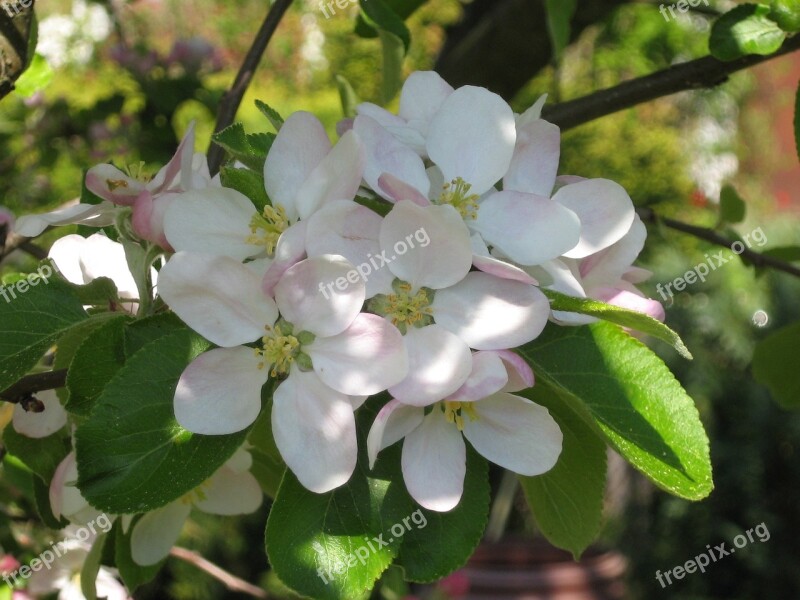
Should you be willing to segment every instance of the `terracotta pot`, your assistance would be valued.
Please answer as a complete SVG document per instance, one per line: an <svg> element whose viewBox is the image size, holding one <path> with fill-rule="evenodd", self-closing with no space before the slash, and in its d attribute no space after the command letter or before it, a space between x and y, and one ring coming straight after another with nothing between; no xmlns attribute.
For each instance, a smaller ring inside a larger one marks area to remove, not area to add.
<svg viewBox="0 0 800 600"><path fill-rule="evenodd" d="M569 553L555 548L540 540L525 540L512 538L491 544L482 544L462 571L470 581L469 591L463 600L500 600L505 599L530 600L620 600L626 596L623 580L627 565L623 556L616 552L589 548L584 554L580 562L575 562Z"/></svg>

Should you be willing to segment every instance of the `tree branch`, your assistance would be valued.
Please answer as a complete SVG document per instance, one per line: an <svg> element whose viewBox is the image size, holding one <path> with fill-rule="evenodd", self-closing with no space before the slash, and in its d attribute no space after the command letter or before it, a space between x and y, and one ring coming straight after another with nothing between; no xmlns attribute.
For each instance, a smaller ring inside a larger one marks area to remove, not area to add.
<svg viewBox="0 0 800 600"><path fill-rule="evenodd" d="M257 68L263 54L276 29L293 0L275 0L257 34L230 89L226 92L221 101L218 112L215 132L219 132L232 124L239 106ZM224 152L222 148L212 142L208 155L208 162L210 171L213 176L218 172L222 162Z"/></svg>
<svg viewBox="0 0 800 600"><path fill-rule="evenodd" d="M0 262L13 251L18 249L26 252L40 261L48 257L48 252L31 242L31 238L24 237L12 232L6 236L4 244L0 248Z"/></svg>
<svg viewBox="0 0 800 600"><path fill-rule="evenodd" d="M657 215L651 208L638 208L637 212L643 221L655 224L661 224L667 227L693 236L718 246L729 248L737 241L728 238L711 229L700 227ZM746 247L740 255L756 266L762 268L767 267L800 277L800 268L789 263L754 251Z"/></svg>
<svg viewBox="0 0 800 600"><path fill-rule="evenodd" d="M543 111L543 118L559 126L563 131L599 118L634 106L639 104L682 91L712 87L723 83L732 73L796 51L800 48L800 34L786 40L777 52L768 56L750 55L728 62L724 62L709 56L679 64L643 77L624 82L614 87L593 93L584 97L547 107Z"/></svg>
<svg viewBox="0 0 800 600"><path fill-rule="evenodd" d="M63 369L27 375L7 389L0 393L0 400L12 403L18 403L34 393L63 387L66 383L67 369Z"/></svg>
<svg viewBox="0 0 800 600"><path fill-rule="evenodd" d="M207 573L221 582L231 591L243 593L259 599L267 599L268 597L265 591L233 575L207 560L197 553L182 547L175 546L171 549L170 554L175 557L188 563Z"/></svg>

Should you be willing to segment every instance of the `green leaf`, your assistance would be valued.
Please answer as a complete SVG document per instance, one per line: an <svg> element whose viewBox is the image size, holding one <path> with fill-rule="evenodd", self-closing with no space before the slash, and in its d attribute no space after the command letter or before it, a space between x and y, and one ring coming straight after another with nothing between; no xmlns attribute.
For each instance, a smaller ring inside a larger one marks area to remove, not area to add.
<svg viewBox="0 0 800 600"><path fill-rule="evenodd" d="M519 477L525 496L538 528L553 545L571 551L576 560L596 537L600 531L606 479L606 446L595 430L561 400L556 393L541 383L536 386L519 394L547 408L560 427L564 437L562 452L555 467L543 475L532 477Z"/></svg>
<svg viewBox="0 0 800 600"><path fill-rule="evenodd" d="M786 36L785 32L780 29L776 23L769 18L770 7L760 4L742 4L729 11L716 20L712 27L709 43L710 53L719 60L728 61L750 54L767 55L772 54L780 48Z"/></svg>
<svg viewBox="0 0 800 600"><path fill-rule="evenodd" d="M116 318L108 319L88 335L75 354L68 371L66 385L69 392L69 400L65 407L69 412L83 416L88 416L106 386L113 377L125 365L124 331L130 317L117 314Z"/></svg>
<svg viewBox="0 0 800 600"><path fill-rule="evenodd" d="M487 461L467 443L467 469L461 501L455 509L445 513L430 511L417 506L410 521L412 525L402 538L402 546L398 563L404 568L406 580L424 583L436 581L453 572L465 564L481 540L488 520L490 500L490 492Z"/></svg>
<svg viewBox="0 0 800 600"><path fill-rule="evenodd" d="M793 33L800 31L800 0L771 0L770 6L771 10L769 17L779 25L784 31Z"/></svg>
<svg viewBox="0 0 800 600"><path fill-rule="evenodd" d="M796 322L775 332L757 344L754 353L752 367L755 380L767 387L776 401L786 408L800 408L800 371L797 364L797 358L800 353L800 322Z"/></svg>
<svg viewBox="0 0 800 600"><path fill-rule="evenodd" d="M586 327L561 327L549 325L537 340L519 349L519 353L529 362L540 381L557 391L562 399L593 428L599 431L610 445L661 488L675 495L696 501L707 496L713 488L708 439L694 404L663 362L644 345L612 324L600 322Z"/></svg>
<svg viewBox="0 0 800 600"><path fill-rule="evenodd" d="M123 582L129 591L133 592L139 587L149 582L159 573L167 559L166 558L154 565L145 567L140 565L133 560L131 552L131 537L134 525L142 516L137 516L132 521L127 533L123 533L120 518L114 524L113 532L115 553L114 558L115 565Z"/></svg>
<svg viewBox="0 0 800 600"><path fill-rule="evenodd" d="M58 278L41 279L29 278L30 283L36 282L35 286L26 285L24 292L21 284L0 288L0 338L0 390L6 389L35 366L50 346L71 327L88 318L79 299L75 297L71 289Z"/></svg>
<svg viewBox="0 0 800 600"><path fill-rule="evenodd" d="M743 221L746 215L746 205L744 201L733 186L727 184L721 189L720 202L720 216L721 222L733 224L739 223Z"/></svg>
<svg viewBox="0 0 800 600"><path fill-rule="evenodd" d="M241 123L237 122L217 133L213 134L212 140L228 152L232 158L240 161L248 167L258 172L262 173L266 154L260 147L253 146Z"/></svg>
<svg viewBox="0 0 800 600"><path fill-rule="evenodd" d="M371 198L356 196L354 200L357 203L368 208L379 215L384 217L392 210L393 204L379 198Z"/></svg>
<svg viewBox="0 0 800 600"><path fill-rule="evenodd" d="M595 300L570 296L546 289L541 291L550 299L552 310L578 313L592 316L648 334L669 344L684 358L691 360L692 356L678 334L663 323L642 313L614 306Z"/></svg>
<svg viewBox="0 0 800 600"><path fill-rule="evenodd" d="M379 32L379 36L382 46L383 66L382 77L382 94L384 103L390 102L400 90L402 86L402 67L405 54L401 39L392 33L381 29Z"/></svg>
<svg viewBox="0 0 800 600"><path fill-rule="evenodd" d="M276 110L260 100L256 100L255 103L257 107L271 123L276 132L280 130L284 123L284 120L280 114Z"/></svg>
<svg viewBox="0 0 800 600"><path fill-rule="evenodd" d="M43 438L31 438L17 433L13 426L9 424L3 432L3 443L9 453L15 456L45 483L49 484L57 467L70 451L69 439L64 436L62 431Z"/></svg>
<svg viewBox="0 0 800 600"><path fill-rule="evenodd" d="M60 530L69 525L69 521L63 518L57 519L53 513L49 497L50 488L49 483L44 481L38 477L33 477L33 492L34 500L37 512L43 523L47 527L54 530Z"/></svg>
<svg viewBox="0 0 800 600"><path fill-rule="evenodd" d="M264 179L263 174L249 169L241 169L228 166L223 166L220 171L221 181L223 186L238 191L248 197L253 203L256 210L260 212L266 205L270 204L265 188Z"/></svg>
<svg viewBox="0 0 800 600"><path fill-rule="evenodd" d="M78 285L65 280L66 285L70 286L75 296L80 300L83 305L90 305L108 308L110 306L119 302L119 298L118 291L115 284L110 278L104 277L99 277L84 285Z"/></svg>
<svg viewBox="0 0 800 600"><path fill-rule="evenodd" d="M249 433L247 440L251 446L250 453L253 460L251 472L256 478L264 492L271 498L275 498L286 470L286 466L281 456L274 439L271 420L272 396L275 385L271 380L262 390L262 411Z"/></svg>
<svg viewBox="0 0 800 600"><path fill-rule="evenodd" d="M560 60L564 50L569 44L571 32L571 21L577 8L577 0L546 0L546 6L548 33L551 41L554 62L558 62Z"/></svg>
<svg viewBox="0 0 800 600"><path fill-rule="evenodd" d="M28 98L48 86L52 81L54 76L54 72L52 68L45 58L40 54L36 53L27 68L15 82L15 92L24 98Z"/></svg>
<svg viewBox="0 0 800 600"><path fill-rule="evenodd" d="M415 11L429 0L384 0L384 4L395 13L398 17L404 21L415 12ZM358 17L355 32L359 36L365 38L374 38L378 35L376 29L367 22L362 12Z"/></svg>
<svg viewBox="0 0 800 600"><path fill-rule="evenodd" d="M800 262L800 246L788 246L784 247L775 247L762 251L763 255L767 256L788 262Z"/></svg>
<svg viewBox="0 0 800 600"><path fill-rule="evenodd" d="M86 600L97 600L96 585L96 581L100 570L104 547L107 539L107 534L102 532L97 535L90 550L86 556L80 574L80 580L81 590Z"/></svg>
<svg viewBox="0 0 800 600"><path fill-rule="evenodd" d="M390 33L401 40L403 47L403 56L407 53L410 47L411 39L411 34L403 19L398 14L385 0L360 0L360 4L362 11L361 15L366 23L380 34L381 31Z"/></svg>
<svg viewBox="0 0 800 600"><path fill-rule="evenodd" d="M185 324L173 313L164 313L135 321L128 326L125 331L125 353L127 357L131 357L146 345L156 340L176 332L188 330Z"/></svg>
<svg viewBox="0 0 800 600"><path fill-rule="evenodd" d="M343 111L343 115L348 118L354 118L357 113L356 108L361 101L349 81L343 75L336 75L335 79L339 93Z"/></svg>
<svg viewBox="0 0 800 600"><path fill-rule="evenodd" d="M159 338L143 347L132 356L106 387L90 416L75 432L79 477L78 486L85 498L98 509L117 514L129 514L153 510L177 499L203 482L227 460L245 439L246 431L231 435L209 436L194 434L182 428L174 418L173 398L179 377L189 362L209 347L208 342L187 330L180 330Z"/></svg>

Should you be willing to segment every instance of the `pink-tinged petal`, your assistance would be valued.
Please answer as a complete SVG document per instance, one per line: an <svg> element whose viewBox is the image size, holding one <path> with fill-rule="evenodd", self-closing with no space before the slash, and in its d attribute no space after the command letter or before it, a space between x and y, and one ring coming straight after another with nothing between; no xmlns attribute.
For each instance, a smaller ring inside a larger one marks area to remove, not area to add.
<svg viewBox="0 0 800 600"><path fill-rule="evenodd" d="M49 498L53 515L58 519L71 516L80 512L89 506L76 486L78 475L75 453L71 451L59 464L54 473L49 490Z"/></svg>
<svg viewBox="0 0 800 600"><path fill-rule="evenodd" d="M562 450L563 435L558 425L550 415L547 409L526 399L506 393L499 393L473 405L478 418L473 420L468 417L464 419L464 435L479 453L492 462L520 475L531 476L539 475L548 471L555 465Z"/></svg>
<svg viewBox="0 0 800 600"><path fill-rule="evenodd" d="M325 493L346 483L351 476L357 461L357 445L355 421L351 404L348 397L325 386L313 372L305 373L295 368L287 379L279 385L274 394L272 413L272 424L276 444L287 465L306 488L316 493Z"/></svg>
<svg viewBox="0 0 800 600"><path fill-rule="evenodd" d="M75 224L82 224L93 227L103 227L113 224L116 208L113 204L101 203L96 205L78 204L59 209L48 213L22 216L16 221L15 232L24 237L36 237L45 231L48 227Z"/></svg>
<svg viewBox="0 0 800 600"><path fill-rule="evenodd" d="M422 134L426 134L431 120L441 108L445 101L454 91L453 87L448 84L439 74L433 71L418 71L411 74L404 83L400 98L399 111L399 116L406 120Z"/></svg>
<svg viewBox="0 0 800 600"><path fill-rule="evenodd" d="M146 189L145 184L129 176L111 164L101 164L91 168L86 172L85 183L88 190L99 197L116 205L131 206L139 195Z"/></svg>
<svg viewBox="0 0 800 600"><path fill-rule="evenodd" d="M546 297L535 287L515 281L500 279L484 273L473 272L457 285L437 292L432 306L435 322L459 337L475 350L494 350L515 348L536 338L544 328L550 312L550 306Z"/></svg>
<svg viewBox="0 0 800 600"><path fill-rule="evenodd" d="M452 423L447 423L441 410L436 406L433 411L425 417L421 425L406 435L402 452L401 465L405 483L410 494L422 507L439 512L446 512L456 507L461 499L466 468L466 447L461 433Z"/></svg>
<svg viewBox="0 0 800 600"><path fill-rule="evenodd" d="M409 358L408 376L397 384L389 388L390 394L404 404L423 407L443 399L457 390L467 380L472 368L472 358L467 344L456 336L435 324L421 328L409 328L404 338Z"/></svg>
<svg viewBox="0 0 800 600"><path fill-rule="evenodd" d="M612 305L642 313L663 322L665 319L665 310L660 302L645 297L639 293L609 287L591 288L590 293L594 298Z"/></svg>
<svg viewBox="0 0 800 600"><path fill-rule="evenodd" d="M384 219L381 227L380 242L390 269L395 276L409 283L416 289L423 287L438 289L452 285L464 278L471 268L472 255L469 231L457 211L450 205L421 207L411 202L401 200Z"/></svg>
<svg viewBox="0 0 800 600"><path fill-rule="evenodd" d="M174 155L170 160L147 185L147 189L155 196L170 190L179 191L188 190L191 179L195 140L195 124L192 120L186 133L182 139Z"/></svg>
<svg viewBox="0 0 800 600"><path fill-rule="evenodd" d="M285 272L306 257L307 226L310 221L304 220L296 223L283 232L279 238L276 246L274 259L264 275L262 284L264 294L269 297L274 296L275 287Z"/></svg>
<svg viewBox="0 0 800 600"><path fill-rule="evenodd" d="M534 104L529 107L526 111L517 117L516 122L518 128L528 125L541 119L541 114L549 94L543 94L538 98Z"/></svg>
<svg viewBox="0 0 800 600"><path fill-rule="evenodd" d="M301 187L295 200L297 211L301 219L306 219L327 202L338 200L352 200L358 191L362 181L367 160L366 152L360 138L352 131L346 133L314 170Z"/></svg>
<svg viewBox="0 0 800 600"><path fill-rule="evenodd" d="M363 144L366 152L366 163L363 178L372 189L387 200L395 200L387 191L383 190L379 182L382 175L388 174L399 180L417 192L417 196L427 197L430 185L422 159L412 150L398 141L375 120L367 116L358 116L355 121L354 130Z"/></svg>
<svg viewBox="0 0 800 600"><path fill-rule="evenodd" d="M396 115L377 105L365 102L360 104L356 107L356 111L359 116L362 115L368 116L376 121L384 127L402 128L406 126L406 120L401 117Z"/></svg>
<svg viewBox="0 0 800 600"><path fill-rule="evenodd" d="M537 266L527 267L526 271L537 277L541 286L568 295L580 298L586 298L586 293L579 278L577 261L570 259L558 259L543 263ZM552 311L552 317L555 322L564 325L581 325L596 322L596 318L590 316L560 311Z"/></svg>
<svg viewBox="0 0 800 600"><path fill-rule="evenodd" d="M545 197L511 191L502 191L490 195L481 202L477 219L470 224L472 229L481 234L486 243L495 247L514 261L523 265L535 265L558 257L576 246L581 236L581 223L577 215L557 202Z"/></svg>
<svg viewBox="0 0 800 600"><path fill-rule="evenodd" d="M36 398L43 403L44 408L43 412L28 412L18 403L14 406L13 427L17 433L30 438L44 438L62 429L67 424L67 414L54 391L48 390L36 393Z"/></svg>
<svg viewBox="0 0 800 600"><path fill-rule="evenodd" d="M515 121L513 111L503 99L488 90L471 86L464 86L453 93L447 98L430 124L427 142L427 150L431 159L442 169L446 183L460 177L472 186L472 193L483 194L495 185L506 173L513 155L516 138Z"/></svg>
<svg viewBox="0 0 800 600"><path fill-rule="evenodd" d="M508 381L508 374L502 360L496 352L484 351L472 354L472 370L466 382L455 392L449 396L447 400L456 401L473 402L481 400L499 391L505 387Z"/></svg>
<svg viewBox="0 0 800 600"><path fill-rule="evenodd" d="M257 274L235 259L228 257L218 257L180 252L172 257L159 273L159 294L175 313L188 325L216 345L230 347L259 340L264 334L265 326L274 324L278 316L277 308L273 300L262 293L260 280Z"/></svg>
<svg viewBox="0 0 800 600"><path fill-rule="evenodd" d="M653 275L652 271L640 267L632 266L623 272L622 278L623 280L633 284L642 283L650 279Z"/></svg>
<svg viewBox="0 0 800 600"><path fill-rule="evenodd" d="M341 256L331 255L325 255L305 259L288 269L275 287L276 302L282 316L295 326L295 332L308 331L318 336L327 337L339 334L351 325L361 309L365 300L365 285L360 278L347 279L348 273L355 272L354 266Z"/></svg>
<svg viewBox="0 0 800 600"><path fill-rule="evenodd" d="M569 258L583 258L599 251L618 241L630 230L635 214L633 203L624 188L615 182L605 179L591 179L561 187L552 198L578 215L581 223L581 238L578 245L563 255Z"/></svg>
<svg viewBox="0 0 800 600"><path fill-rule="evenodd" d="M378 185L384 196L393 202L398 202L402 200L408 200L420 206L427 206L431 204L429 198L421 194L417 189L394 176L388 173L385 173L378 178Z"/></svg>
<svg viewBox="0 0 800 600"><path fill-rule="evenodd" d="M331 143L324 128L318 119L309 112L294 112L288 117L276 137L265 161L264 172L265 185L267 193L274 205L283 205L287 215L291 221L297 220L298 214L295 203L301 188L314 170L318 166L331 150Z"/></svg>
<svg viewBox="0 0 800 600"><path fill-rule="evenodd" d="M538 285L538 281L520 268L507 262L494 257L490 255L487 247L480 235L476 233L471 236L471 241L473 253L473 266L481 271L500 278L513 280L532 285Z"/></svg>
<svg viewBox="0 0 800 600"><path fill-rule="evenodd" d="M203 493L194 503L195 507L204 512L211 514L230 516L252 513L258 509L262 502L263 496L262 490L254 476L248 471L237 471L225 465L213 474L201 487Z"/></svg>
<svg viewBox="0 0 800 600"><path fill-rule="evenodd" d="M646 227L636 214L629 231L618 241L609 247L582 260L580 264L580 271L585 288L601 286L613 286L625 273L636 259L643 248L646 240L647 234Z"/></svg>
<svg viewBox="0 0 800 600"><path fill-rule="evenodd" d="M306 250L309 257L331 254L341 255L354 265L361 278L366 284L366 298L368 299L379 293L390 293L394 276L388 268L379 268L380 263L376 258L380 253L379 237L382 219L377 213L352 201L342 200L329 203L317 212L307 221ZM375 258L371 264L370 258Z"/></svg>
<svg viewBox="0 0 800 600"><path fill-rule="evenodd" d="M336 132L339 137L343 136L347 132L352 130L354 125L355 119L353 118L345 118L337 122L336 127Z"/></svg>
<svg viewBox="0 0 800 600"><path fill-rule="evenodd" d="M378 454L384 449L399 441L420 425L424 417L424 412L422 408L405 405L396 400L391 400L378 413L373 424L370 429L367 440L367 448L370 468L374 467Z"/></svg>
<svg viewBox="0 0 800 600"><path fill-rule="evenodd" d="M496 355L502 360L507 372L508 382L502 391L507 392L515 392L530 388L534 386L535 380L533 371L526 361L516 353L509 350L499 350L495 351L486 351ZM484 352L480 352L476 354L481 354Z"/></svg>
<svg viewBox="0 0 800 600"><path fill-rule="evenodd" d="M213 349L202 354L189 364L180 377L174 397L175 416L179 424L192 433L208 435L224 435L240 431L254 422L261 410L261 389L266 382L268 369L259 367L262 360L251 348L245 347Z"/></svg>
<svg viewBox="0 0 800 600"><path fill-rule="evenodd" d="M515 151L508 170L503 180L503 189L533 194L549 198L555 184L560 156L560 129L556 126L543 120L539 120L517 127L517 139Z"/></svg>
<svg viewBox="0 0 800 600"><path fill-rule="evenodd" d="M145 191L135 200L131 221L134 232L143 239L157 244L166 250L173 251L164 233L164 215L177 194L165 194L158 197L153 196L150 192Z"/></svg>
<svg viewBox="0 0 800 600"><path fill-rule="evenodd" d="M403 380L409 371L409 360L402 334L392 324L377 315L362 313L357 316L346 330L332 337L317 337L315 341L304 349L312 360L314 370L322 381L331 388L348 395L376 394Z"/></svg>
<svg viewBox="0 0 800 600"><path fill-rule="evenodd" d="M164 231L169 244L177 251L187 251L231 257L241 261L262 253L265 248L246 242L251 233L250 222L257 211L250 200L238 191L226 188L207 188L176 194L164 214Z"/></svg>
<svg viewBox="0 0 800 600"><path fill-rule="evenodd" d="M134 561L141 566L148 566L156 564L168 556L171 549L177 542L184 524L191 511L191 504L177 501L164 507L146 514L134 525L131 536L131 555Z"/></svg>

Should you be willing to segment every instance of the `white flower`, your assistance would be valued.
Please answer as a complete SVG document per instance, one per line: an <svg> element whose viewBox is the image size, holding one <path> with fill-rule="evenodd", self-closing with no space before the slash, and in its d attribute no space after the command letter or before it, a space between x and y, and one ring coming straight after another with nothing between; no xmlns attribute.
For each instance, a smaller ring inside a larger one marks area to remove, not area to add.
<svg viewBox="0 0 800 600"><path fill-rule="evenodd" d="M67 414L54 391L48 390L36 393L36 398L43 403L44 410L40 412L27 411L20 402L15 405L12 423L16 432L31 438L44 438L62 429L67 424Z"/></svg>
<svg viewBox="0 0 800 600"><path fill-rule="evenodd" d="M85 525L98 517L102 513L89 505L77 487L78 473L75 452L70 452L57 467L50 484L49 493L49 498L53 515L59 520L62 516L77 525Z"/></svg>
<svg viewBox="0 0 800 600"><path fill-rule="evenodd" d="M262 492L257 480L249 471L252 465L252 457L246 450L240 449L205 482L180 499L152 512L146 514L134 524L131 536L131 554L135 562L143 566L154 565L167 556L177 541L184 524L193 507L210 514L229 516L253 513L262 503Z"/></svg>
<svg viewBox="0 0 800 600"><path fill-rule="evenodd" d="M466 468L466 449L464 438L482 455L491 461L518 474L530 476L542 474L554 467L561 452L563 436L560 429L546 409L524 398L508 393L533 385L531 369L519 358L507 351L502 353L494 352L480 352L473 355L471 373L461 388L437 402L427 414L425 408L408 404L394 398L378 414L368 436L368 456L372 467L381 450L404 438L401 463L404 480L411 496L423 507L437 511L450 511L461 499Z"/></svg>

